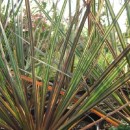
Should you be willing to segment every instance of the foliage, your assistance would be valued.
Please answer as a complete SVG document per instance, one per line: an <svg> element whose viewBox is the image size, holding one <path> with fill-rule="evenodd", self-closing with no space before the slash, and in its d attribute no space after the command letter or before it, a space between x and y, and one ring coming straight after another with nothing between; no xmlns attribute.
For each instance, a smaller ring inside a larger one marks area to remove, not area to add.
<svg viewBox="0 0 130 130"><path fill-rule="evenodd" d="M126 125L121 125L116 128L110 128L110 130L129 130L130 128L130 126Z"/></svg>
<svg viewBox="0 0 130 130"><path fill-rule="evenodd" d="M72 12L72 4L71 0L64 0L60 5L58 0L44 2L36 0L32 1L24 0L8 0L7 4L4 0L0 3L0 75L0 127L9 130L62 130L73 129L78 124L83 122L84 118L90 118L89 113L93 112L115 126L121 125L120 119L127 123L130 123L128 116L130 113L129 101L130 69L129 70L130 63L130 45L127 41L128 39L124 36L118 21L118 20L125 9L127 12L127 20L129 24L129 0L125 0L116 16L109 0L88 0L81 3L77 0L74 15ZM68 19L64 19L66 7L69 6L69 15ZM94 119L92 123L86 125L81 129L84 130L93 126L95 122ZM110 111L113 111L120 116L116 119L115 115L107 113L108 107ZM107 21L109 21L107 25L101 22L104 18L104 14ZM121 111L117 109L121 107ZM96 121L99 123L100 119Z"/></svg>

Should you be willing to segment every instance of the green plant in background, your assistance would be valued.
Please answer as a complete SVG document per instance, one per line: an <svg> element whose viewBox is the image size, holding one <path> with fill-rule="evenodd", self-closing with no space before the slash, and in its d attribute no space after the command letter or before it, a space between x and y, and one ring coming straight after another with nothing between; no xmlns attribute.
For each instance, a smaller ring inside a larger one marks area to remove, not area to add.
<svg viewBox="0 0 130 130"><path fill-rule="evenodd" d="M118 23L118 20L125 9L127 12L127 19L129 24L129 14L128 8L130 0L125 0L117 15L116 16L109 0L88 0L80 4L79 0L76 1L76 11L72 16L72 4L71 0L64 0L60 5L62 9L58 10L58 0L51 3L36 0L32 1L24 0L9 0L6 4L4 0L1 2L0 13L0 71L0 127L9 130L66 130L75 128L84 118L87 118L88 113L93 112L97 114L101 117L115 126L121 125L120 118L126 123L130 123L129 117L130 113L129 100L130 71L129 70L130 60L129 56L130 48L130 44L127 43L125 38ZM107 19L111 18L109 24L104 25L101 21L103 18L102 11L106 10ZM113 111L118 108L122 109L114 112L120 116L116 119L114 115L108 115L104 106ZM66 25L64 14L66 7L69 6L69 18ZM82 130L94 125L86 123L86 126L83 126ZM51 4L50 8L47 6ZM126 105L125 108L121 106ZM33 7L35 2L35 7Z"/></svg>
<svg viewBox="0 0 130 130"><path fill-rule="evenodd" d="M111 130L129 130L130 128L130 126L126 125L121 125L116 128L113 128L115 127L108 129Z"/></svg>

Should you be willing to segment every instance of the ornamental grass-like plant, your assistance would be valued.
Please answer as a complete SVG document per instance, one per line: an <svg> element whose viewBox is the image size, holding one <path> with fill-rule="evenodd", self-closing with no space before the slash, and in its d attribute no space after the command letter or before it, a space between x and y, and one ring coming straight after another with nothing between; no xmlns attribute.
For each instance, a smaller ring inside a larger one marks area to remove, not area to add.
<svg viewBox="0 0 130 130"><path fill-rule="evenodd" d="M126 0L122 1L121 7L116 15L110 1L111 0L88 0L81 2L78 0L75 1L76 6L75 7L71 0L64 0L61 2L57 0L53 1L45 1L35 0L31 1L27 0L2 0L0 3L0 125L0 129L11 130L71 130L78 129L77 127L84 119L91 118L89 114L93 113L101 117L97 121L88 122L79 129L86 130L93 126L99 124L103 119L117 127L119 124L126 123L126 124L130 123L130 100L130 45L129 41L130 37L130 0ZM127 30L123 32L118 20L124 11L126 12L126 22ZM68 10L68 17L66 20L66 10Z"/></svg>

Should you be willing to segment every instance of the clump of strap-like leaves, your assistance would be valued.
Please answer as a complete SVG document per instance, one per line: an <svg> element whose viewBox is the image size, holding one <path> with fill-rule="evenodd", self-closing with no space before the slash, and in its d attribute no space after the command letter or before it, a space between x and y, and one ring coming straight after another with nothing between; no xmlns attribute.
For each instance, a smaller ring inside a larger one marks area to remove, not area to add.
<svg viewBox="0 0 130 130"><path fill-rule="evenodd" d="M75 4L76 4L74 11L72 10L73 4L71 0L63 0L60 4L58 0L53 2L50 1L44 2L36 0L31 1L27 0L9 0L6 2L3 0L0 5L0 31L0 127L6 130L67 130L75 128L81 122L85 119L90 118L91 122L87 123L80 129L85 130L105 120L115 126L122 124L121 119L126 123L130 123L129 117L130 113L129 99L130 89L129 91L130 79L130 46L129 39L130 37L128 32L130 25L130 9L129 4L130 0L123 1L118 13L115 14L110 0L87 0L80 3L80 1L76 0ZM125 10L126 12L127 29L124 34L121 29L121 25L117 21ZM95 121L90 117L89 113L94 113L102 118ZM66 19L65 10L69 10L68 13L69 15ZM103 20L106 21L104 25Z"/></svg>

